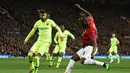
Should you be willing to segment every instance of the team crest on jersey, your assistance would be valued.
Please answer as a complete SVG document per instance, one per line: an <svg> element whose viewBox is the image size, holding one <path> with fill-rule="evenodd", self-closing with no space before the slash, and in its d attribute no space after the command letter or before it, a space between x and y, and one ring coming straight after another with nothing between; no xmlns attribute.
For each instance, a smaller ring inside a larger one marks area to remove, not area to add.
<svg viewBox="0 0 130 73"><path fill-rule="evenodd" d="M47 23L46 25L48 26L50 24Z"/></svg>
<svg viewBox="0 0 130 73"><path fill-rule="evenodd" d="M92 38L96 38L98 36L92 36Z"/></svg>
<svg viewBox="0 0 130 73"><path fill-rule="evenodd" d="M63 34L66 35L68 34Z"/></svg>

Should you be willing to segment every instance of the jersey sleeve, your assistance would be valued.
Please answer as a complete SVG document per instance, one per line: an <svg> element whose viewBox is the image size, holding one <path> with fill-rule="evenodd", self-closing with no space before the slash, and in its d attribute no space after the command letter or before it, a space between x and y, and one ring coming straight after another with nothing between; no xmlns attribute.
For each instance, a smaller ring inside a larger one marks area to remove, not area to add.
<svg viewBox="0 0 130 73"><path fill-rule="evenodd" d="M112 38L110 38L110 44L112 44Z"/></svg>
<svg viewBox="0 0 130 73"><path fill-rule="evenodd" d="M33 27L35 29L39 28L38 27L38 22L36 22Z"/></svg>
<svg viewBox="0 0 130 73"><path fill-rule="evenodd" d="M58 43L58 31L55 35L54 40L55 43Z"/></svg>
<svg viewBox="0 0 130 73"><path fill-rule="evenodd" d="M96 31L92 31L91 34L91 38L90 36L91 40L96 40L97 38L97 32Z"/></svg>
<svg viewBox="0 0 130 73"><path fill-rule="evenodd" d="M75 38L73 34L68 31L68 35L74 40L75 40Z"/></svg>
<svg viewBox="0 0 130 73"><path fill-rule="evenodd" d="M34 26L30 32L25 39L25 41L28 41L33 35L37 29L37 21L34 25Z"/></svg>
<svg viewBox="0 0 130 73"><path fill-rule="evenodd" d="M50 20L50 23L52 27L56 27L58 25L52 20Z"/></svg>
<svg viewBox="0 0 130 73"><path fill-rule="evenodd" d="M51 26L55 28L62 36L63 34L59 26L52 20L50 20L50 22Z"/></svg>

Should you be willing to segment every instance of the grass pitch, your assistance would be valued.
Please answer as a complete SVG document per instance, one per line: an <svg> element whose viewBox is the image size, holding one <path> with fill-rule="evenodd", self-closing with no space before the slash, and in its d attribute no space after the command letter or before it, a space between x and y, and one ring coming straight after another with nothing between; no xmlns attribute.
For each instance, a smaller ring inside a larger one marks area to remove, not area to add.
<svg viewBox="0 0 130 73"><path fill-rule="evenodd" d="M105 68L99 66L87 65L83 65L79 63L81 62L77 62L75 65L74 70L73 68L72 73L130 73L130 59L121 59L121 61L118 65L116 62L116 60L111 64L110 65L110 70L106 70ZM24 58L11 58L9 59L0 59L0 73L28 73L29 66L28 59ZM42 58L40 61L40 65L38 73L64 73L65 69L69 62L69 59L65 59L63 60L59 69L55 69L56 63L56 59L52 67L50 68L48 68L49 61L46 60ZM106 59L97 59L100 61L109 61Z"/></svg>

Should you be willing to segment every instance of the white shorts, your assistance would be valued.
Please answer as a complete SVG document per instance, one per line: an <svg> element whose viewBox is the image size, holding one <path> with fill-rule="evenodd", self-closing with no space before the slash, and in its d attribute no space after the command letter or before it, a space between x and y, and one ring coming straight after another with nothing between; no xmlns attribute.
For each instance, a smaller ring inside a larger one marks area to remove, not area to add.
<svg viewBox="0 0 130 73"><path fill-rule="evenodd" d="M86 46L85 48L81 48L77 53L81 60L82 57L83 58L91 58L91 54L93 49L93 46ZM94 56L97 52L97 48L94 54Z"/></svg>

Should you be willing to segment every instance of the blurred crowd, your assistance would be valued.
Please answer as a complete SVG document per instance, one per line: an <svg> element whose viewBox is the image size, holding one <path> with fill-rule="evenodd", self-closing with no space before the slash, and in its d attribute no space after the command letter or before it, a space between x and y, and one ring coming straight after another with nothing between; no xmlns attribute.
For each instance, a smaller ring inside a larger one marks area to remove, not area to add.
<svg viewBox="0 0 130 73"><path fill-rule="evenodd" d="M42 8L46 10L50 13L51 17L58 25L60 24L64 24L67 30L71 31L74 35L75 35L76 39L75 43L73 47L68 47L72 44L70 44L71 39L68 40L68 46L66 50L66 55L71 55L78 50L82 45L80 38L81 40L82 29L81 25L78 20L79 14L80 11L68 4L60 3L37 3L29 2L31 3L17 2L19 3L11 4L1 4L0 6L4 8L4 9L8 11L8 14L0 14L0 54L10 54L16 56L26 56L29 50L34 43L37 38L37 33L31 38L27 45L23 45L23 42L25 38L32 28L35 21L39 19L38 13L37 10ZM89 7L84 4L82 5L85 9L89 10L94 17L96 26L97 26L98 32L98 55L108 55L109 46L111 35L111 33L115 32L117 34L117 38L120 40L121 44L119 46L118 44L119 50L119 54L122 55L130 55L130 23L127 22L120 18L122 17L119 16L126 16L126 17L130 15L129 13L130 11L128 10L116 8L102 7ZM54 45L52 45L51 50L52 51L54 47ZM53 34L53 38L55 34L55 32L54 31Z"/></svg>

